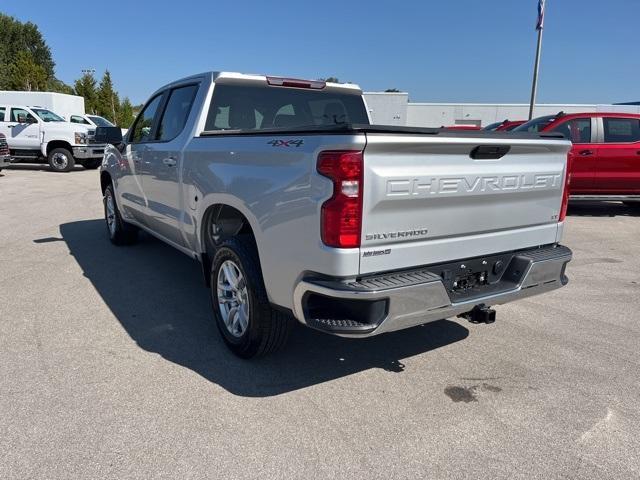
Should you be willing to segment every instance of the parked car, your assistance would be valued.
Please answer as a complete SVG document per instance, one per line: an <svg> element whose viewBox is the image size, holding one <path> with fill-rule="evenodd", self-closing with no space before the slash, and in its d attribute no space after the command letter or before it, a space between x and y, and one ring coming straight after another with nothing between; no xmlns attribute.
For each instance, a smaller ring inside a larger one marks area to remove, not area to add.
<svg viewBox="0 0 640 480"><path fill-rule="evenodd" d="M95 129L98 127L114 127L115 125L111 122L103 117L97 115L87 114L75 114L70 116L69 122L85 125L89 130L89 137L92 138L95 133ZM126 135L127 129L122 129L122 135Z"/></svg>
<svg viewBox="0 0 640 480"><path fill-rule="evenodd" d="M45 108L16 105L0 105L0 132L6 136L11 155L16 162L47 162L54 171L65 172L71 170L76 162L88 169L96 169L100 164L104 151L104 145L97 145L89 141L88 130L85 126L68 123L61 117Z"/></svg>
<svg viewBox="0 0 640 480"><path fill-rule="evenodd" d="M516 121L512 121L505 119L504 121L491 124L483 128L483 130L488 131L510 131L521 125L526 122L523 120Z"/></svg>
<svg viewBox="0 0 640 480"><path fill-rule="evenodd" d="M635 208L640 207L640 115L636 114L594 112L566 114L562 112L555 115L539 117L515 129L521 132L560 132L573 142L570 154L570 197L575 200L613 200L622 201Z"/></svg>
<svg viewBox="0 0 640 480"><path fill-rule="evenodd" d="M446 131L438 129L370 125L361 90L354 85L229 73L208 73L182 79L158 89L142 109L125 139L117 128L98 128L95 136L108 142L100 176L108 237L116 245L132 243L141 228L201 262L211 294L215 319L224 341L238 356L251 357L273 351L284 343L294 320L333 335L362 338L462 314L474 322L493 322L496 312L489 307L549 291L566 285L565 267L573 254L560 243L568 198L565 180L569 142L560 135Z"/></svg>
<svg viewBox="0 0 640 480"><path fill-rule="evenodd" d="M11 160L8 145L4 134L0 133L0 171L5 167L9 165Z"/></svg>

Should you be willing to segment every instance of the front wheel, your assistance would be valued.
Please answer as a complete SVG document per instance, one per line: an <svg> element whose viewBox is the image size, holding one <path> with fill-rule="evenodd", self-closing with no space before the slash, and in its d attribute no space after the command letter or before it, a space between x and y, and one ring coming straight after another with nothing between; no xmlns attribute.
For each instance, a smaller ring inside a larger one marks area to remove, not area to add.
<svg viewBox="0 0 640 480"><path fill-rule="evenodd" d="M70 151L64 148L56 148L51 150L47 156L48 163L50 167L53 171L60 172L67 172L73 169L75 164L74 158Z"/></svg>
<svg viewBox="0 0 640 480"><path fill-rule="evenodd" d="M251 358L273 352L285 345L294 320L288 315L273 308L269 302L265 288L256 248L253 239L247 236L240 236L225 240L217 250L213 260L211 272L211 293L215 320L218 328L227 346L237 355L243 358Z"/></svg>
<svg viewBox="0 0 640 480"><path fill-rule="evenodd" d="M136 227L125 222L122 218L118 209L114 194L113 186L110 185L105 189L103 202L104 202L105 219L108 233L111 242L116 245L126 245L134 243L137 239L138 232Z"/></svg>

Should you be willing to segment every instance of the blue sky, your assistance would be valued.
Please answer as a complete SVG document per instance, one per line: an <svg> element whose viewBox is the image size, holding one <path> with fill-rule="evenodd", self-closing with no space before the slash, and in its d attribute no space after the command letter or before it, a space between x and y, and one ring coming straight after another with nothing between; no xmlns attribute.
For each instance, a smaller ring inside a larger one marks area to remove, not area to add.
<svg viewBox="0 0 640 480"><path fill-rule="evenodd" d="M120 92L138 104L163 83L205 70L224 70L314 78L332 76L359 84L365 90L396 88L409 92L412 101L439 102L528 102L536 38L535 25L537 0L343 1L228 1L203 0L185 1L111 0L103 2L79 2L68 0L0 2L1 12L38 25L53 51L58 77L71 84L83 68L96 68L98 76L108 67ZM640 17L640 0L548 0L538 101L546 103L602 103L640 100L640 55L638 51L638 21Z"/></svg>

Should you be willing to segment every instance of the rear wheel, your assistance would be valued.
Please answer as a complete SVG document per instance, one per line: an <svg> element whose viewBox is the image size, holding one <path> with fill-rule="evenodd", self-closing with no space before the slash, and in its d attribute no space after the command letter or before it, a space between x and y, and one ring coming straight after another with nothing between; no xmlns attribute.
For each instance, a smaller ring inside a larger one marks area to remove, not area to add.
<svg viewBox="0 0 640 480"><path fill-rule="evenodd" d="M86 169L95 169L99 167L101 165L102 161L101 159L92 159L88 160L84 160L81 164Z"/></svg>
<svg viewBox="0 0 640 480"><path fill-rule="evenodd" d="M58 172L67 172L73 169L75 165L75 161L73 156L70 151L64 148L56 148L51 150L47 156L48 163L52 170Z"/></svg>
<svg viewBox="0 0 640 480"><path fill-rule="evenodd" d="M243 358L252 358L273 352L283 347L293 325L293 319L288 315L273 308L268 301L255 244L251 236L239 236L224 241L217 250L212 263L211 276L211 293L215 320L219 330L227 346L237 355Z"/></svg>
<svg viewBox="0 0 640 480"><path fill-rule="evenodd" d="M114 194L113 186L109 185L105 190L104 195L104 201L105 219L108 233L111 242L116 245L126 245L134 243L137 239L138 231L136 227L125 222L122 218L118 209Z"/></svg>

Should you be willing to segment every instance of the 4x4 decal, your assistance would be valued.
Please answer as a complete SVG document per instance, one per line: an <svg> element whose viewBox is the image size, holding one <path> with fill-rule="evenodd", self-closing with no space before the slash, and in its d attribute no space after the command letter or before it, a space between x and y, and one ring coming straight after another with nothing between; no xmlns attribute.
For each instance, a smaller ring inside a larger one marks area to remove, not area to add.
<svg viewBox="0 0 640 480"><path fill-rule="evenodd" d="M268 142L266 142L274 147L289 147L293 146L298 147L302 146L304 143L304 141L300 139L298 140L294 139L290 140L281 140L275 139Z"/></svg>

